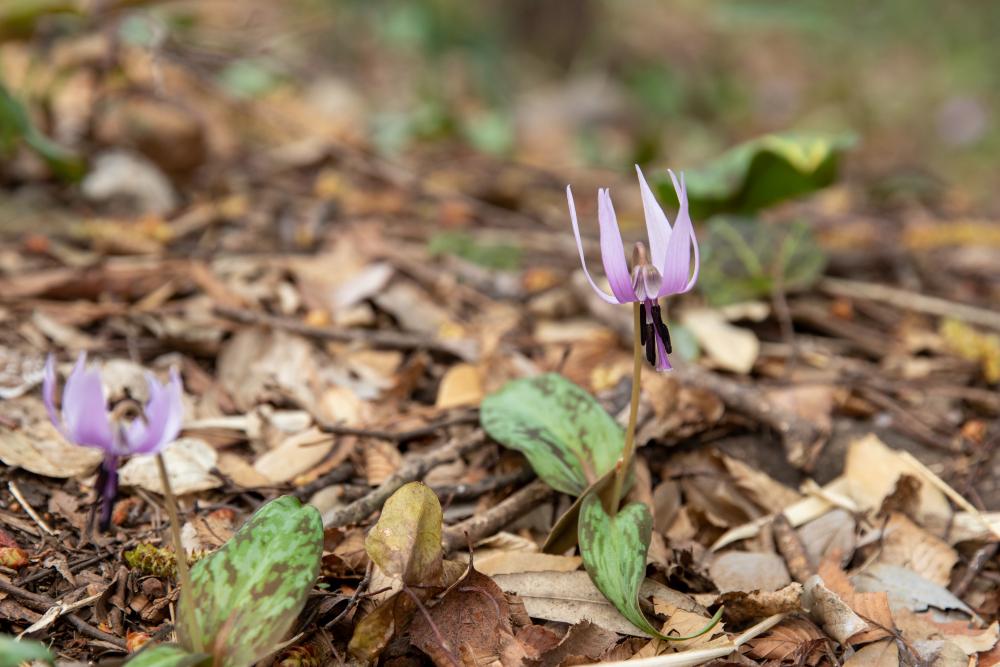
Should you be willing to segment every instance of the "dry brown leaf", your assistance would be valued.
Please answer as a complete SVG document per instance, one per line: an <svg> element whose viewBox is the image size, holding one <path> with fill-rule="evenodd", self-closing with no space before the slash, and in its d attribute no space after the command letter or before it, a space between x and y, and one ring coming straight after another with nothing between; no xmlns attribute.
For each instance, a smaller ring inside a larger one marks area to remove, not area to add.
<svg viewBox="0 0 1000 667"><path fill-rule="evenodd" d="M813 563L818 563L822 561L825 554L840 553L844 562L852 556L857 543L856 532L856 521L850 513L841 509L834 509L828 512L804 525L797 531Z"/></svg>
<svg viewBox="0 0 1000 667"><path fill-rule="evenodd" d="M363 450L365 474L368 484L372 486L377 486L394 474L402 464L402 456L394 444L383 441L371 441L365 445Z"/></svg>
<svg viewBox="0 0 1000 667"><path fill-rule="evenodd" d="M200 439L184 437L166 446L162 453L165 462L173 492L179 495L216 488L223 485L223 481L210 472L215 468L218 456L215 449ZM139 487L155 493L163 493L156 458L151 456L137 456L128 460L119 470L119 478L122 485Z"/></svg>
<svg viewBox="0 0 1000 667"><path fill-rule="evenodd" d="M681 320L685 327L689 329L715 366L735 373L746 374L752 369L760 350L760 343L753 331L730 324L722 313L714 309L704 308L686 309L681 316Z"/></svg>
<svg viewBox="0 0 1000 667"><path fill-rule="evenodd" d="M829 639L815 624L801 617L792 617L777 625L766 635L748 641L749 649L747 653L750 657L768 661L769 664L798 664L817 665L827 652Z"/></svg>
<svg viewBox="0 0 1000 667"><path fill-rule="evenodd" d="M801 494L781 483L775 480L765 473L750 466L739 460L721 453L720 459L733 479L738 488L744 492L756 504L770 513L778 512L802 499Z"/></svg>
<svg viewBox="0 0 1000 667"><path fill-rule="evenodd" d="M855 644L865 643L886 637L894 630L895 626L886 592L857 592L849 579L837 563L833 554L821 563L818 569L818 576L822 579L825 586L838 595L856 614L869 623L870 629L849 638L850 643Z"/></svg>
<svg viewBox="0 0 1000 667"><path fill-rule="evenodd" d="M766 390L766 394L772 403L783 409L797 415L817 427L820 432L828 434L832 427L832 421L831 414L833 410L835 401L835 387L829 385L811 384L802 384L791 387Z"/></svg>
<svg viewBox="0 0 1000 667"><path fill-rule="evenodd" d="M478 367L464 363L459 363L448 369L441 381L438 391L436 402L436 408L443 409L464 406L477 406L483 398L483 383L482 374Z"/></svg>
<svg viewBox="0 0 1000 667"><path fill-rule="evenodd" d="M823 628L826 633L842 644L847 644L851 638L867 631L870 627L868 623L854 612L848 604L835 593L825 586L821 578L816 574L804 583L803 589L802 602L804 608L809 611L812 618Z"/></svg>
<svg viewBox="0 0 1000 667"><path fill-rule="evenodd" d="M273 481L259 472L240 455L229 451L221 451L218 458L217 467L220 473L240 487L251 489L270 485Z"/></svg>
<svg viewBox="0 0 1000 667"><path fill-rule="evenodd" d="M36 474L59 478L65 478L88 475L93 472L103 459L103 454L99 449L82 447L68 443L50 422L42 402L34 397L23 397L0 402L0 413L3 417L3 423L0 427L0 461L9 466L22 468ZM7 424L20 424L20 428L10 428Z"/></svg>
<svg viewBox="0 0 1000 667"><path fill-rule="evenodd" d="M712 603L724 606L726 619L737 624L746 621L759 619L781 613L799 610L801 606L802 585L796 582L792 582L780 590L774 591L757 591L749 592L735 591L719 595Z"/></svg>
<svg viewBox="0 0 1000 667"><path fill-rule="evenodd" d="M671 652L680 652L694 649L715 648L731 645L731 642L724 629L724 625L721 621L713 629L698 637L681 641L666 641L654 638L631 657L635 659L650 657ZM709 616L681 610L654 597L653 602L654 612L663 615L667 618L660 631L664 636L687 636L696 634L712 623Z"/></svg>
<svg viewBox="0 0 1000 667"><path fill-rule="evenodd" d="M254 470L268 479L273 485L289 481L306 472L325 458L333 448L334 438L315 427L308 429L287 438L276 447L260 456L254 464Z"/></svg>
<svg viewBox="0 0 1000 667"><path fill-rule="evenodd" d="M709 575L721 593L733 591L776 591L788 585L791 580L784 561L779 555L771 553L758 553L732 551L717 555L709 567Z"/></svg>
<svg viewBox="0 0 1000 667"><path fill-rule="evenodd" d="M583 621L570 627L563 638L553 647L541 653L537 659L526 663L534 667L556 667L560 665L575 664L581 664L580 658L589 663L598 660L617 642L618 635L587 621ZM540 626L528 626L517 633L518 639L525 643L526 637L522 639L522 633ZM533 629L532 634L538 632Z"/></svg>
<svg viewBox="0 0 1000 667"><path fill-rule="evenodd" d="M1000 625L995 621L986 628L970 627L970 624L962 621L946 621L938 620L933 612L922 612L918 613L908 609L900 609L895 612L894 616L902 636L910 643L919 646L925 643L945 641L952 643L969 656L988 651L996 647L1000 638Z"/></svg>
<svg viewBox="0 0 1000 667"><path fill-rule="evenodd" d="M489 576L504 574L551 571L558 572L568 572L578 570L583 560L578 556L567 556L521 551L508 551L487 549L475 551L475 565L477 570Z"/></svg>
<svg viewBox="0 0 1000 667"><path fill-rule="evenodd" d="M897 642L890 637L863 647L843 663L843 667L899 667L899 648Z"/></svg>
<svg viewBox="0 0 1000 667"><path fill-rule="evenodd" d="M945 542L921 528L901 513L892 513L883 530L882 548L877 558L877 562L905 567L942 586L947 586L950 580L951 570L958 561L958 553Z"/></svg>

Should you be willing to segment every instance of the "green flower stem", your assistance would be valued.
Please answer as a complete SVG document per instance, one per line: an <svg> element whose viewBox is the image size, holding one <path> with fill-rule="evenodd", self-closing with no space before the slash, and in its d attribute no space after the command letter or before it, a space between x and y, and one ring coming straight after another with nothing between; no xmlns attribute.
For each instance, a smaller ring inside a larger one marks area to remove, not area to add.
<svg viewBox="0 0 1000 667"><path fill-rule="evenodd" d="M639 402L641 377L643 357L643 350L640 335L642 323L642 308L638 302L633 304L634 318L633 346L634 350L633 359L633 378L630 405L629 420L625 436L625 441L621 459L616 467L612 493L610 497L613 505L606 509L611 517L615 516L621 501L622 491L627 473L630 468L635 446L635 435Z"/></svg>
<svg viewBox="0 0 1000 667"><path fill-rule="evenodd" d="M171 533L177 564L177 572L183 593L190 595L192 590L191 578L185 551L182 543L177 502L171 487L163 455L158 452L156 459L161 483L166 501L167 510L170 522ZM193 607L177 604L181 614L186 611L189 615L193 612ZM192 617L184 620L190 629L195 627ZM197 652L202 651L203 646L197 645L192 648ZM195 632L193 636L196 644L200 643L200 639Z"/></svg>

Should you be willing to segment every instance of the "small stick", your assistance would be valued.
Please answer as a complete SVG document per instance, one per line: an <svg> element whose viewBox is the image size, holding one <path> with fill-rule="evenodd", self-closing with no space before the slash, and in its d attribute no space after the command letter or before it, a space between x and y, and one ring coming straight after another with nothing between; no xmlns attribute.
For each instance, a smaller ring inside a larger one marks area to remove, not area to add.
<svg viewBox="0 0 1000 667"><path fill-rule="evenodd" d="M447 485L433 486L432 490L440 497L446 499L467 499L476 498L496 489L513 484L520 484L530 482L535 476L534 471L528 466L517 471L501 475L491 476L474 483L466 483Z"/></svg>
<svg viewBox="0 0 1000 667"><path fill-rule="evenodd" d="M324 625L324 629L328 629L334 626L342 620L358 603L363 593L370 583L373 572L373 563L369 561L365 574L352 596L349 600L347 606L335 617Z"/></svg>
<svg viewBox="0 0 1000 667"><path fill-rule="evenodd" d="M30 592L14 585L0 577L0 591L15 596L30 608L43 613L59 603L46 596ZM71 613L60 615L60 618L65 619L73 625L83 634L95 639L107 642L125 651L126 645L124 640L114 635L102 631Z"/></svg>
<svg viewBox="0 0 1000 667"><path fill-rule="evenodd" d="M474 423L478 422L478 413L466 413L409 430L397 432L374 429L352 427L326 422L314 417L320 430L335 435L349 435L379 439L399 443L405 442L430 435L439 430L453 426Z"/></svg>
<svg viewBox="0 0 1000 667"><path fill-rule="evenodd" d="M494 533L532 509L552 494L553 490L541 480L535 480L488 510L446 529L442 535L446 550L451 550L464 545L468 542L475 542Z"/></svg>
<svg viewBox="0 0 1000 667"><path fill-rule="evenodd" d="M1000 313L990 310L881 284L827 277L820 282L819 287L824 291L836 295L870 300L891 304L899 308L942 317L948 317L1000 331Z"/></svg>
<svg viewBox="0 0 1000 667"><path fill-rule="evenodd" d="M776 546L779 553L785 560L789 573L796 582L803 583L816 573L816 569L812 562L804 544L799 535L791 525L784 513L778 513L772 521L772 527Z"/></svg>
<svg viewBox="0 0 1000 667"><path fill-rule="evenodd" d="M57 534L37 513L24 497L19 488L14 480L8 481L8 487L11 493L25 511L45 533L52 536Z"/></svg>
<svg viewBox="0 0 1000 667"><path fill-rule="evenodd" d="M403 332L366 330L310 325L293 318L279 317L251 310L217 306L213 310L213 315L240 323L263 325L317 339L349 343L364 343L379 348L409 351L422 349L459 358L468 361L474 361L475 353L459 344L438 341L428 337Z"/></svg>
<svg viewBox="0 0 1000 667"><path fill-rule="evenodd" d="M176 497L174 496L162 453L157 453L156 458L160 479L166 501L166 505L171 527L171 535L174 546L178 577L183 590L189 596L193 594L193 589L185 551L182 543ZM200 652L202 648L199 635L194 629L196 625L193 618L194 607L179 603L181 613L187 612L185 621L191 629L191 637L195 644L194 648L196 652Z"/></svg>
<svg viewBox="0 0 1000 667"><path fill-rule="evenodd" d="M423 477L429 470L457 458L481 445L485 442L485 434L478 430L463 438L457 438L445 445L421 456L413 457L394 474L379 486L361 498L344 507L332 509L323 516L324 528L346 526L361 521L380 508L395 491L405 484Z"/></svg>
<svg viewBox="0 0 1000 667"><path fill-rule="evenodd" d="M1000 543L996 542L991 542L980 547L973 555L968 566L952 589L952 593L958 597L962 597L978 575L997 552L1000 547Z"/></svg>

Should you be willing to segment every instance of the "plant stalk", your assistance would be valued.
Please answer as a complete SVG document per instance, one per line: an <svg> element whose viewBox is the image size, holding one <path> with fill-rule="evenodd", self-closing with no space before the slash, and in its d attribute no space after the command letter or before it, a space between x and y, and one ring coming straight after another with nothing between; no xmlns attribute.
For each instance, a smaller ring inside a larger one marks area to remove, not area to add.
<svg viewBox="0 0 1000 667"><path fill-rule="evenodd" d="M610 516L615 516L620 504L626 477L630 469L635 447L635 435L639 402L643 354L640 332L642 324L642 308L640 302L633 303L634 319L633 346L634 350L633 359L633 374L629 418L622 455L616 469L611 497L612 505L608 510Z"/></svg>
<svg viewBox="0 0 1000 667"><path fill-rule="evenodd" d="M163 455L158 453L156 458L161 484L166 502L166 506L170 523L171 535L177 563L177 572L183 594L191 595L193 590L186 555L181 539L181 533L177 500L172 490ZM184 619L190 630L191 639L197 644L192 648L197 652L201 652L200 639L196 631L193 617ZM193 612L192 608L186 606L178 599L179 613L189 615Z"/></svg>

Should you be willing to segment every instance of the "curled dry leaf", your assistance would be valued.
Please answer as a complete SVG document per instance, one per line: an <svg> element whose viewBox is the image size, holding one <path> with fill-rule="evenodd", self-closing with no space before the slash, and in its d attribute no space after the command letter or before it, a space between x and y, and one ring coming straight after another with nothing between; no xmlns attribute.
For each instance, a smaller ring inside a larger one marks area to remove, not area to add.
<svg viewBox="0 0 1000 667"><path fill-rule="evenodd" d="M850 606L835 593L825 586L822 580L817 574L804 583L802 599L803 606L817 623L819 623L828 634L842 644L847 644L851 638L859 635L870 629L869 624L852 610Z"/></svg>
<svg viewBox="0 0 1000 667"><path fill-rule="evenodd" d="M857 590L837 563L836 555L831 555L819 565L818 576L826 587L840 598L859 616L869 624L869 628L849 638L851 642L857 644L883 638L892 633L895 626L887 595L883 589L871 589L867 592Z"/></svg>
<svg viewBox="0 0 1000 667"><path fill-rule="evenodd" d="M747 656L766 661L770 664L803 664L813 666L818 664L829 651L828 644L829 640L815 624L801 617L792 617L777 625L767 634L749 641Z"/></svg>
<svg viewBox="0 0 1000 667"><path fill-rule="evenodd" d="M436 402L436 408L445 409L463 406L474 406L479 404L483 397L483 381L482 374L478 367L465 363L459 363L448 369L441 381L438 391Z"/></svg>
<svg viewBox="0 0 1000 667"><path fill-rule="evenodd" d="M202 440L194 438L182 438L167 446L162 452L173 491L180 495L219 487L223 484L222 480L210 473L216 467L217 451ZM130 459L118 470L121 484L127 486L136 486L155 493L163 493L155 457L147 456L138 456Z"/></svg>
<svg viewBox="0 0 1000 667"><path fill-rule="evenodd" d="M334 441L331 436L314 427L288 437L275 448L265 453L257 459L253 466L254 470L262 475L275 485L286 482L307 471L324 459L333 448Z"/></svg>
<svg viewBox="0 0 1000 667"><path fill-rule="evenodd" d="M877 562L905 567L941 586L947 586L950 580L951 570L958 561L958 553L946 543L918 526L903 514L892 513L883 530L882 548L877 557Z"/></svg>
<svg viewBox="0 0 1000 667"><path fill-rule="evenodd" d="M754 591L750 592L734 591L722 594L716 598L715 603L722 605L725 611L725 618L734 623L740 623L770 616L781 613L796 611L800 609L801 605L802 585L797 582L793 582L776 591Z"/></svg>
<svg viewBox="0 0 1000 667"><path fill-rule="evenodd" d="M363 453L366 479L370 486L377 486L393 475L402 466L402 456L394 444L383 441L371 441L364 446Z"/></svg>
<svg viewBox="0 0 1000 667"><path fill-rule="evenodd" d="M899 648L897 642L891 638L887 638L861 648L843 663L844 667L896 667L900 664L899 657Z"/></svg>

